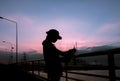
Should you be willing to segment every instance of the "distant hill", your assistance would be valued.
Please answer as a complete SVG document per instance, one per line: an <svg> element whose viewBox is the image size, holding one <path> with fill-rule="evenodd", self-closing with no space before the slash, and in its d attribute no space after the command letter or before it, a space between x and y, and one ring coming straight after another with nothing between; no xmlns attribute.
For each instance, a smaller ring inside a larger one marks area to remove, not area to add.
<svg viewBox="0 0 120 81"><path fill-rule="evenodd" d="M102 51L116 48L120 48L120 42L116 42L118 43L114 43L107 45L98 46L92 47L84 47L78 48L77 53L78 54L89 53L89 52Z"/></svg>
<svg viewBox="0 0 120 81"><path fill-rule="evenodd" d="M18 57L19 61L23 61L24 59L25 57L27 61L34 60L36 60L43 59L43 55L35 51L28 51L30 52L20 53L19 52ZM0 51L0 63L6 63L4 64L9 63L9 61L11 57L11 52ZM14 53L12 54L13 58L14 59L12 59L14 63L16 60L16 53Z"/></svg>
<svg viewBox="0 0 120 81"><path fill-rule="evenodd" d="M120 41L119 43L115 43L108 45L101 46L91 47L83 47L79 49L78 50L76 54L77 55L87 53L98 51L102 51L116 48L120 48ZM100 64L107 65L108 61L107 63L107 56L96 56L92 57L85 57L80 59L82 59L89 63L98 62L98 64ZM115 63L117 66L120 65L120 55L115 55Z"/></svg>
<svg viewBox="0 0 120 81"><path fill-rule="evenodd" d="M82 47L77 49L76 55L81 54L93 52L98 51L102 51L110 49L117 48L119 47L120 49L120 42L116 42L118 43L114 43L107 45L98 46L92 47ZM41 54L36 51L28 51L30 52L25 52L25 54L23 53L18 54L19 56L18 55L19 61L23 61L25 57L27 61L33 60L37 60L44 59L43 56L43 54ZM1 51L0 49L0 63L8 63L10 59L11 53L9 52ZM107 61L106 57L94 57L94 59L92 58L84 58L88 61L91 62L92 61L99 60L103 63L108 63L105 61ZM13 59L14 63L16 61L15 57L16 59L16 54L15 53L11 54L13 55ZM120 54L119 57L116 57L116 62L119 63L120 61L119 62Z"/></svg>

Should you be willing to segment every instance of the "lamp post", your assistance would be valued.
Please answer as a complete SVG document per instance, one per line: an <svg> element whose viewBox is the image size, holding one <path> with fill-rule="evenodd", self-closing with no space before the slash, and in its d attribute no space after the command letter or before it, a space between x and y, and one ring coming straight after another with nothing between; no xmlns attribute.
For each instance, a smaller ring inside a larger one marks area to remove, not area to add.
<svg viewBox="0 0 120 81"><path fill-rule="evenodd" d="M13 20L5 18L0 16L0 19L3 19L9 21L13 23L15 23L16 29L16 63L18 63L18 31L17 22Z"/></svg>

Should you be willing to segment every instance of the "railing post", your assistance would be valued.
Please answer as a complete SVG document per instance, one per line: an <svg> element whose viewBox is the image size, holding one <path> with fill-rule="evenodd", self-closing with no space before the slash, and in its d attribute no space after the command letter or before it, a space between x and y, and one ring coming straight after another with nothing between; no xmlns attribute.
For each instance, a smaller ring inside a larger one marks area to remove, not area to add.
<svg viewBox="0 0 120 81"><path fill-rule="evenodd" d="M66 77L66 81L68 81L68 72L67 71L68 67L68 63L66 61L65 66L65 71Z"/></svg>
<svg viewBox="0 0 120 81"><path fill-rule="evenodd" d="M108 64L109 76L109 81L116 81L116 77L114 76L116 76L115 71L115 65L114 54L108 54Z"/></svg>
<svg viewBox="0 0 120 81"><path fill-rule="evenodd" d="M40 60L38 60L38 75L40 75Z"/></svg>
<svg viewBox="0 0 120 81"><path fill-rule="evenodd" d="M32 74L34 74L34 61L32 61Z"/></svg>
<svg viewBox="0 0 120 81"><path fill-rule="evenodd" d="M76 58L74 56L73 60L73 64L76 65L77 65Z"/></svg>

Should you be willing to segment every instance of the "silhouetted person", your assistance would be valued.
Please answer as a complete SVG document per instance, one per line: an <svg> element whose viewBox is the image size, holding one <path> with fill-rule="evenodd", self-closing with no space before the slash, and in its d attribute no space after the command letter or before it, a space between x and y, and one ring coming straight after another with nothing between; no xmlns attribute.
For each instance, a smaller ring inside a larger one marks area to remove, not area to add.
<svg viewBox="0 0 120 81"><path fill-rule="evenodd" d="M71 60L67 57L72 57L70 56L76 52L76 51L75 47L74 49L70 49L70 50L64 52L57 49L53 43L55 43L59 38L59 40L63 38L60 36L59 37L59 32L57 30L53 29L50 30L45 33L47 34L46 38L43 42L42 45L43 43L43 51L45 62L46 67L45 65L45 71L46 71L48 75L47 74L49 81L60 81L60 78L62 74L62 68L60 55L66 58L65 60L68 61L66 60Z"/></svg>

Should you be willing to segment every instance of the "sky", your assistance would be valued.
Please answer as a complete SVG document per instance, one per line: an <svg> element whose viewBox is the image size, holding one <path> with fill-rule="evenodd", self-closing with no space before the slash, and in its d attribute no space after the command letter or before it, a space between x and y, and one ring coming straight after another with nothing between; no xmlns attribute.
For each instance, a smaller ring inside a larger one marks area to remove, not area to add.
<svg viewBox="0 0 120 81"><path fill-rule="evenodd" d="M18 25L18 47L19 52L34 51L34 50L42 53L42 41L44 40L46 36L46 32L50 29L57 29L62 37L62 40L57 41L55 45L58 49L63 50L67 50L72 48L76 45L77 48L84 47L89 47L96 46L105 45L113 43L120 42L120 0L0 0L0 16L16 21ZM15 46L16 33L15 27L16 29L15 23L2 19L0 19L0 49L3 50L10 50L10 48L11 44L14 48ZM2 42L5 41L7 42Z"/></svg>

